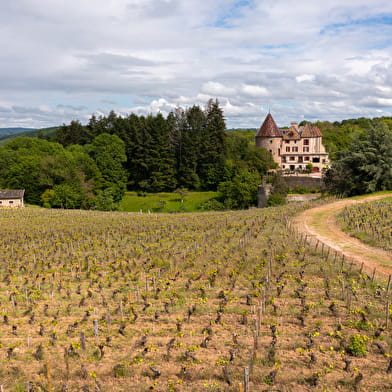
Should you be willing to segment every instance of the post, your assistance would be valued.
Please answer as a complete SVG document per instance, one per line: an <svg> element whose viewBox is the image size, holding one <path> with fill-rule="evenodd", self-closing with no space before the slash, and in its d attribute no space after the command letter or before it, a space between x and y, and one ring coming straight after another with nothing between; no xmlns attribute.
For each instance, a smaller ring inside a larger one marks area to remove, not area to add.
<svg viewBox="0 0 392 392"><path fill-rule="evenodd" d="M94 334L95 338L98 338L99 331L98 326L98 321L96 318L93 322L94 328Z"/></svg>
<svg viewBox="0 0 392 392"><path fill-rule="evenodd" d="M244 392L249 392L249 369L248 367L244 367Z"/></svg>
<svg viewBox="0 0 392 392"><path fill-rule="evenodd" d="M84 332L80 332L80 345L82 350L85 351L86 349L86 345L85 336Z"/></svg>
<svg viewBox="0 0 392 392"><path fill-rule="evenodd" d="M48 387L48 391L51 392L52 392L51 375L51 367L50 362L47 362L46 367L46 374Z"/></svg>
<svg viewBox="0 0 392 392"><path fill-rule="evenodd" d="M372 280L371 278L372 283L373 283L375 276L376 268L374 268L373 271L372 276Z"/></svg>
<svg viewBox="0 0 392 392"><path fill-rule="evenodd" d="M390 286L391 282L391 275L390 273L388 280L388 282L386 292L386 296L389 297Z"/></svg>

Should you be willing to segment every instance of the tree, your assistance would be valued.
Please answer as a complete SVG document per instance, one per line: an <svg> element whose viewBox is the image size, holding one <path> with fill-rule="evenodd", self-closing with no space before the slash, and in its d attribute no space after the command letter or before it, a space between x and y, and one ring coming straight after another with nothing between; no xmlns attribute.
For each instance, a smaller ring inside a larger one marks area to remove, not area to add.
<svg viewBox="0 0 392 392"><path fill-rule="evenodd" d="M65 149L59 144L36 138L16 138L0 149L0 186L11 188L24 188L26 192L26 202L34 204L44 204L48 207L52 206L68 208L89 208L97 190L102 183L100 173L96 164L85 152L81 146L72 146Z"/></svg>
<svg viewBox="0 0 392 392"><path fill-rule="evenodd" d="M225 133L226 127L222 109L220 108L218 100L210 100L207 105L205 112L205 123L200 142L200 152L198 162L198 173L201 183L201 187L204 189L216 189L222 178L224 172L226 147L226 135Z"/></svg>
<svg viewBox="0 0 392 392"><path fill-rule="evenodd" d="M91 145L86 145L86 150L96 163L101 173L103 181L102 189L111 188L113 193L113 198L114 202L119 202L122 198L126 189L126 172L123 165L126 161L125 146L124 142L117 136L104 133L96 137L95 137Z"/></svg>
<svg viewBox="0 0 392 392"><path fill-rule="evenodd" d="M84 126L78 120L74 120L68 125L63 124L57 132L54 137L54 141L59 143L64 146L68 146L74 144L84 145L92 140L92 136L89 128Z"/></svg>
<svg viewBox="0 0 392 392"><path fill-rule="evenodd" d="M392 189L392 130L387 127L384 123L379 123L374 126L364 134L357 136L349 146L348 151L343 151L337 154L337 158L326 172L325 179L327 188L331 193L349 196L368 193L381 190L388 190Z"/></svg>
<svg viewBox="0 0 392 392"><path fill-rule="evenodd" d="M232 209L242 209L257 205L258 191L258 187L261 182L261 178L257 171L250 171L247 169L240 169L231 181L222 182L219 184L218 191L223 202L226 207Z"/></svg>

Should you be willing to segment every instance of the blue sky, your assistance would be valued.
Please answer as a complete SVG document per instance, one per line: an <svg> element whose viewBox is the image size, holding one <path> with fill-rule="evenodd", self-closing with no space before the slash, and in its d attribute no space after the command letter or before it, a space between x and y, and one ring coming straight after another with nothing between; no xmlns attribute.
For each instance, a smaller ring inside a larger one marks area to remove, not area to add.
<svg viewBox="0 0 392 392"><path fill-rule="evenodd" d="M104 115L113 110L122 115L155 113L159 111L166 114L178 106L205 105L209 98L218 98L224 111L228 127L259 127L269 109L280 126L304 119L333 121L357 117L392 116L392 3L388 0L326 0L322 2L311 0L217 0L206 2L191 0L15 0L0 3L1 48L0 55L0 127L18 126L41 127L57 125L76 119L86 123L92 114Z"/></svg>

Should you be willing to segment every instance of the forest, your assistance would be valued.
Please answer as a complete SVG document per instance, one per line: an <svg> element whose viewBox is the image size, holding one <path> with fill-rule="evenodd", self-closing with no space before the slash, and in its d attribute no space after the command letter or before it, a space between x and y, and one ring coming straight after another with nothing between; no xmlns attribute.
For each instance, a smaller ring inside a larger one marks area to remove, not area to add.
<svg viewBox="0 0 392 392"><path fill-rule="evenodd" d="M0 147L0 188L22 189L26 189L26 202L47 207L115 210L127 190L143 194L178 190L201 191L218 191L220 196L211 205L211 209L234 209L247 208L257 204L257 190L267 170L277 168L268 150L255 147L253 130L227 130L223 111L217 100L210 100L205 107L195 105L186 109L178 108L165 117L161 113L144 116L133 114L123 117L113 112L106 116L97 117L93 115L85 126L78 119L57 128L55 133L34 131L34 137L13 138ZM392 188L392 118L385 117L372 119L360 118L331 123L318 121L312 124L320 128L323 134L323 142L333 162L325 177L329 193L347 196ZM277 193L285 193L282 185Z"/></svg>
<svg viewBox="0 0 392 392"><path fill-rule="evenodd" d="M204 109L194 105L186 110L180 108L165 117L161 114L144 116L131 115L122 117L112 112L106 117L97 118L93 115L86 126L77 121L60 127L56 134L48 140L41 138L15 138L0 148L0 186L6 188L25 188L27 202L52 207L114 210L126 190L134 190L141 193L171 191L178 189L197 190L216 190L220 187L225 194L226 205L232 208L243 208L256 203L257 186L268 169L276 167L268 150L256 149L249 139L236 133L228 134L223 113L218 102L210 100ZM243 187L241 199L233 199L229 193L233 191L232 182Z"/></svg>

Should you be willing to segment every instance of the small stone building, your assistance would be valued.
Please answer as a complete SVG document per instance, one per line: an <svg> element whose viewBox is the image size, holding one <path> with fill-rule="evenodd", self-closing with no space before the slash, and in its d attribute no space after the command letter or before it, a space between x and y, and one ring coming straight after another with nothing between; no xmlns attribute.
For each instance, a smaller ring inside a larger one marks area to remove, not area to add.
<svg viewBox="0 0 392 392"><path fill-rule="evenodd" d="M24 205L24 196L25 190L0 190L0 208L12 208L23 207Z"/></svg>
<svg viewBox="0 0 392 392"><path fill-rule="evenodd" d="M329 162L328 154L325 149L322 143L322 133L318 128L308 124L301 126L293 122L289 129L279 129L276 124L271 114L269 113L260 128L255 137L257 147L263 147L270 151L275 161L281 170L291 172L305 170L310 162L313 167L313 171L320 173L322 169L328 166Z"/></svg>

